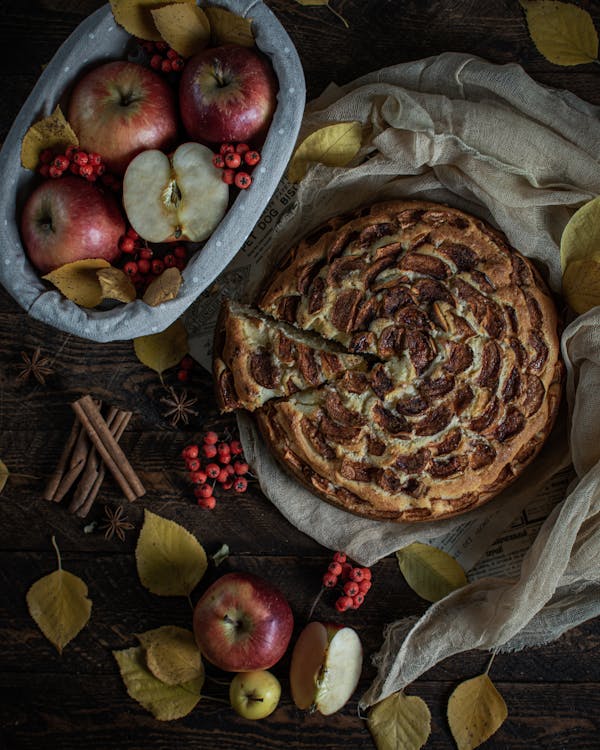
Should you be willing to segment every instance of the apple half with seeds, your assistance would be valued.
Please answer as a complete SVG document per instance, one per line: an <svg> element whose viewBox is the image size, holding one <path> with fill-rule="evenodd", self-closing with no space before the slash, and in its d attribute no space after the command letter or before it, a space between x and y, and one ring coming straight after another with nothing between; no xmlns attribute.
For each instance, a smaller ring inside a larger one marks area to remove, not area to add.
<svg viewBox="0 0 600 750"><path fill-rule="evenodd" d="M229 189L222 179L222 170L217 169L212 162L213 152L202 144L190 142L180 145L170 157L159 150L148 150L141 153L130 162L123 179L123 203L128 220L135 231L148 242L203 241L211 235L227 210L229 199Z"/></svg>
<svg viewBox="0 0 600 750"><path fill-rule="evenodd" d="M362 645L356 632L351 628L312 621L302 630L294 647L291 660L290 673L290 684L292 697L296 706L303 710L318 711L324 715L330 715L341 709L349 700L357 687L362 668Z"/></svg>

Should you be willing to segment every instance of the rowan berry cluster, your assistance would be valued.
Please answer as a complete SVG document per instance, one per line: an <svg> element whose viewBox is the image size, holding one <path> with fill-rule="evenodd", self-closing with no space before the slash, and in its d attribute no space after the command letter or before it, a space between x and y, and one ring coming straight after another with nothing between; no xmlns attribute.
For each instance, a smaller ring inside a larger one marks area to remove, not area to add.
<svg viewBox="0 0 600 750"><path fill-rule="evenodd" d="M38 173L45 178L57 179L66 174L78 176L83 178L90 182L101 181L103 185L116 192L123 187L119 178L107 171L100 154L93 152L86 152L70 144L63 153L57 153L50 149L45 149L40 153Z"/></svg>
<svg viewBox="0 0 600 750"><path fill-rule="evenodd" d="M232 489L239 494L246 492L248 481L246 477L249 471L249 467L243 456L243 450L239 440L220 440L219 435L213 431L208 431L203 435L202 444L190 444L183 449L182 456L185 462L190 481L195 485L194 492L198 505L204 508L213 509L216 505L215 488L219 485L223 490L227 491Z"/></svg>
<svg viewBox="0 0 600 750"><path fill-rule="evenodd" d="M183 58L165 42L161 41L151 41L139 40L139 44L149 58L149 64L151 68L159 72L166 73L179 73L183 70L185 63Z"/></svg>
<svg viewBox="0 0 600 750"><path fill-rule="evenodd" d="M357 609L363 604L365 596L371 587L371 572L369 568L365 567L354 566L349 562L345 553L340 551L336 551L326 573L323 575L322 582L325 588L333 589L341 582L342 593L335 602L336 611L343 612L349 609Z"/></svg>
<svg viewBox="0 0 600 750"><path fill-rule="evenodd" d="M251 149L249 145L245 143L232 143L226 142L221 144L219 152L214 155L213 160L213 164L218 168L223 170L222 174L222 178L225 183L230 185L234 185L240 189L248 189L252 183L252 178L248 170L252 170L261 160L260 154L257 150Z"/></svg>
<svg viewBox="0 0 600 750"><path fill-rule="evenodd" d="M156 246L150 247L131 226L119 240L119 248L123 254L123 271L129 275L138 292L143 292L150 282L162 274L165 269L173 267L183 270L188 263L188 248L183 244L169 243L164 250Z"/></svg>

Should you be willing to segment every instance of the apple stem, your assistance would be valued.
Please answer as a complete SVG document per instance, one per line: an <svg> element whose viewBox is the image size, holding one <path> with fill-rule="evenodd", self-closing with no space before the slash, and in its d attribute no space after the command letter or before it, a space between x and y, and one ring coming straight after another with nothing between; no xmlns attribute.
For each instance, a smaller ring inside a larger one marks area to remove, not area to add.
<svg viewBox="0 0 600 750"><path fill-rule="evenodd" d="M224 704L229 706L231 701L213 696L201 694L200 697L203 700L208 700Z"/></svg>

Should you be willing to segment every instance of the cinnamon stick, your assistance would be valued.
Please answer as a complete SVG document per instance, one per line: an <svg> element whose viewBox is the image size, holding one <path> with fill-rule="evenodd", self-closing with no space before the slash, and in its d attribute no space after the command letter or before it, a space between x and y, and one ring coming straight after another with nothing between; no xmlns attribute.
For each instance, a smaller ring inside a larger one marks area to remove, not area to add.
<svg viewBox="0 0 600 750"><path fill-rule="evenodd" d="M80 432L81 426L77 419L75 419L72 426L69 436L54 472L48 481L44 490L43 498L49 501L55 501L55 493L62 479L71 454Z"/></svg>
<svg viewBox="0 0 600 750"><path fill-rule="evenodd" d="M106 466L117 482L128 500L132 501L145 494L145 489L111 432L90 395L81 398L71 405L88 435Z"/></svg>
<svg viewBox="0 0 600 750"><path fill-rule="evenodd" d="M83 470L88 452L89 448L89 440L85 431L80 423L76 422L76 428L74 444L70 453L70 459L67 466L62 467L60 479L54 488L52 496L48 497L48 490L44 493L44 497L55 502L60 502L67 493ZM55 483L51 480L53 487ZM58 475L58 471L54 475Z"/></svg>

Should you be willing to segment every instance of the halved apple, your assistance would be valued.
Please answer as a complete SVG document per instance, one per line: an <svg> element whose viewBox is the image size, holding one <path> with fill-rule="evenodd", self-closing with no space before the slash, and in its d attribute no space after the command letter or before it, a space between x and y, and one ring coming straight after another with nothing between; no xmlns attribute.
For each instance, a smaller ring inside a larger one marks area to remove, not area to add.
<svg viewBox="0 0 600 750"><path fill-rule="evenodd" d="M202 144L190 142L180 145L170 157L158 150L148 150L141 153L130 162L123 179L123 204L130 224L143 239L152 242L188 241L199 242L210 236L227 210L230 190L221 178L222 171L216 168L212 162L213 152Z"/></svg>
<svg viewBox="0 0 600 750"><path fill-rule="evenodd" d="M342 708L351 697L358 683L362 668L362 645L356 632L351 628L317 622L311 622L303 629L293 649L290 671L290 684L292 697L296 706L304 710L318 711L324 715L330 715Z"/></svg>

